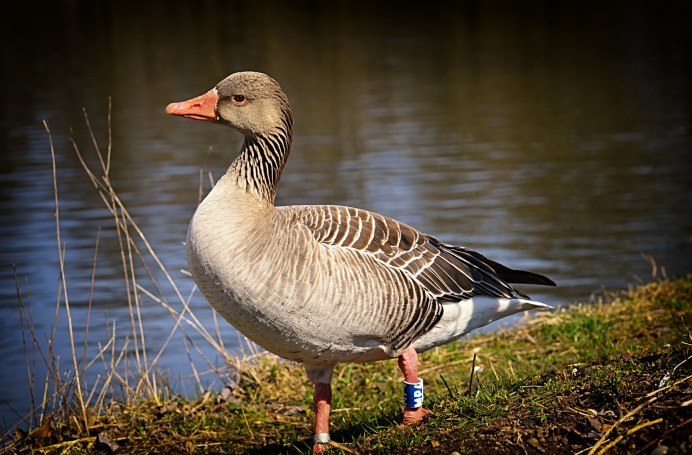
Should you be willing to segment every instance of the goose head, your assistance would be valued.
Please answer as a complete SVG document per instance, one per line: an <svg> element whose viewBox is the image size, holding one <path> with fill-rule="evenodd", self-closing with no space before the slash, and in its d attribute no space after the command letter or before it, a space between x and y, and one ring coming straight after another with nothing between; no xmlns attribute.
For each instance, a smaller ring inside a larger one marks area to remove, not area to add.
<svg viewBox="0 0 692 455"><path fill-rule="evenodd" d="M246 71L232 74L221 81L213 88L204 94L186 101L170 103L164 111L169 114L204 121L209 121L230 126L242 133L247 137L266 136L281 130L285 135L289 135L292 124L291 110L287 97L279 85L274 79L263 73Z"/></svg>

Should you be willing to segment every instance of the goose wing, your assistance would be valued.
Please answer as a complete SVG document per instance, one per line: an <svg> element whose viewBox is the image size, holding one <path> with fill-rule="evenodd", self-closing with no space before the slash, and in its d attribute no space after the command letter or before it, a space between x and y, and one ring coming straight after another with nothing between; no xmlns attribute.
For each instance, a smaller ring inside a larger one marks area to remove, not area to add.
<svg viewBox="0 0 692 455"><path fill-rule="evenodd" d="M510 269L474 251L444 243L408 225L369 211L341 206L304 206L298 212L301 224L308 228L318 243L332 247L353 249L375 258L390 267L404 271L408 277L422 286L424 290L441 303L466 299L479 295L509 298L518 297L518 292L508 282L554 285L549 279L536 274Z"/></svg>
<svg viewBox="0 0 692 455"><path fill-rule="evenodd" d="M307 229L318 243L329 248L352 250L375 259L393 270L397 270L415 298L411 299L416 309L394 337L394 348L401 347L431 329L442 316L444 302L457 302L479 295L507 298L522 296L507 281L541 284L552 284L549 279L533 273L513 270L494 262L471 250L446 244L407 225L390 218L368 211L344 206L295 206L281 208L288 211L295 222Z"/></svg>

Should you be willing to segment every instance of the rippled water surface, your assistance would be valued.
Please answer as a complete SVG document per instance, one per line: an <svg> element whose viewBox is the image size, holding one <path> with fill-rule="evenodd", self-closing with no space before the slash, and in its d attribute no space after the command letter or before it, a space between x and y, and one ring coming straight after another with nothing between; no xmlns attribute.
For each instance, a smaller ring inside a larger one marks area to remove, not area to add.
<svg viewBox="0 0 692 455"><path fill-rule="evenodd" d="M269 73L281 83L293 104L296 131L293 152L281 183L278 204L327 203L358 206L387 214L448 242L468 246L511 266L545 273L560 284L556 289L524 289L534 297L555 305L587 300L593 291L628 285L651 275L650 257L671 276L692 272L692 167L689 5L679 2L594 5L530 2L511 6L490 2L466 3L423 13L385 6L361 8L346 2L300 9L276 2L145 2L140 8L126 2L52 2L41 15L15 12L3 18L0 198L0 361L5 370L0 383L0 411L8 425L29 409L25 347L32 343L26 330L22 336L19 299L25 315L30 313L39 345L46 349L61 291L50 147L42 121L48 122L54 143L65 273L79 353L89 319L88 350L92 355L113 327L127 332L131 324L119 243L111 218L80 165L70 141L71 136L90 164L99 165L83 116L87 111L97 144L105 150L112 137L110 180L186 299L194 286L185 274L184 241L187 224L197 202L201 175L218 179L235 155L241 137L228 128L164 116L164 105L203 93L232 71L252 69ZM140 304L148 351L156 353L174 327L175 319L157 302L142 294ZM177 388L191 390L190 367L184 339L176 332L157 364ZM71 364L65 307L60 305L54 349L66 371ZM197 293L189 304L204 325L213 327L212 311ZM193 329L189 339L216 363L219 357ZM223 323L220 332L229 350L237 349L238 336ZM165 297L181 306L160 272L155 272ZM36 354L37 383L46 375Z"/></svg>

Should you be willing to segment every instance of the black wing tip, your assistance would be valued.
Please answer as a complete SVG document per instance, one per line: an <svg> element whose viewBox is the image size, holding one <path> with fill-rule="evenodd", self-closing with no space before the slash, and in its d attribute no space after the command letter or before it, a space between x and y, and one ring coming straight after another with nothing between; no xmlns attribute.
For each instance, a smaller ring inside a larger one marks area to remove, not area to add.
<svg viewBox="0 0 692 455"><path fill-rule="evenodd" d="M556 287L557 285L553 280L543 275L531 272L527 272L521 271L525 274L531 275L531 281L521 281L516 283L543 285L547 286Z"/></svg>
<svg viewBox="0 0 692 455"><path fill-rule="evenodd" d="M543 275L537 273L520 270L515 270L504 267L495 269L499 276L508 283L517 284L528 284L548 286L554 287L558 285L549 278Z"/></svg>
<svg viewBox="0 0 692 455"><path fill-rule="evenodd" d="M477 258L486 263L495 271L500 278L509 283L516 284L529 284L549 286L558 286L555 282L549 278L543 275L537 273L512 269L501 264L495 261L491 260L480 254L469 250L466 250Z"/></svg>

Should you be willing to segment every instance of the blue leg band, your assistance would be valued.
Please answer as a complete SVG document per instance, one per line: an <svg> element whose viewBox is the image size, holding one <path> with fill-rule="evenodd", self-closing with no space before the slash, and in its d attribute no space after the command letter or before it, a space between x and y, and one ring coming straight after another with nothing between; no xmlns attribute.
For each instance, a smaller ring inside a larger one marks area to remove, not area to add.
<svg viewBox="0 0 692 455"><path fill-rule="evenodd" d="M424 395L423 386L423 380L419 379L418 383L411 383L404 381L404 396L405 406L409 408L418 408L423 406Z"/></svg>

